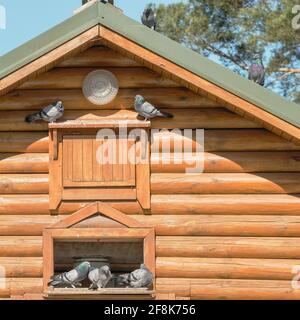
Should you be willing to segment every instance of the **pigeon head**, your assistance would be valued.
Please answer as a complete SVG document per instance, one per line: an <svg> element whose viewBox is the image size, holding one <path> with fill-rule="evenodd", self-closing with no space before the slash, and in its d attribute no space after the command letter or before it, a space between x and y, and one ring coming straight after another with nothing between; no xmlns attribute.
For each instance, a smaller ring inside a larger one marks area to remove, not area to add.
<svg viewBox="0 0 300 320"><path fill-rule="evenodd" d="M144 98L140 95L136 95L135 99L135 103L139 105L143 104L145 102Z"/></svg>
<svg viewBox="0 0 300 320"><path fill-rule="evenodd" d="M105 274L109 275L110 274L110 270L109 266L105 265L101 268Z"/></svg>
<svg viewBox="0 0 300 320"><path fill-rule="evenodd" d="M82 262L77 268L79 272L87 273L90 269L91 268L91 264L89 262L85 261L86 262Z"/></svg>
<svg viewBox="0 0 300 320"><path fill-rule="evenodd" d="M143 262L140 266L140 269L147 269L147 267Z"/></svg>
<svg viewBox="0 0 300 320"><path fill-rule="evenodd" d="M61 111L65 110L64 109L64 107L62 101L57 101L56 104L57 108Z"/></svg>

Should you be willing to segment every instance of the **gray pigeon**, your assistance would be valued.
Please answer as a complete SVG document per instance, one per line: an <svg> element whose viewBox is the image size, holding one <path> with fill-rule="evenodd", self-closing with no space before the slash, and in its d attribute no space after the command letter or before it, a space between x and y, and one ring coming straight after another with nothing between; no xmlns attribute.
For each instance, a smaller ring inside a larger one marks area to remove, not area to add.
<svg viewBox="0 0 300 320"><path fill-rule="evenodd" d="M114 3L114 1L112 0L100 0L100 2L105 3L109 3L113 5ZM82 5L86 4L87 3L93 1L91 0L82 0Z"/></svg>
<svg viewBox="0 0 300 320"><path fill-rule="evenodd" d="M153 4L152 6L151 4L147 6L143 12L142 16L141 17L142 24L152 29L156 30L156 24L157 26L156 17L156 13L154 7L153 9Z"/></svg>
<svg viewBox="0 0 300 320"><path fill-rule="evenodd" d="M89 262L83 262L75 268L68 272L65 272L61 274L52 276L51 280L48 284L48 286L59 287L69 287L76 288L76 286L81 286L81 281L83 281L88 275L91 266Z"/></svg>
<svg viewBox="0 0 300 320"><path fill-rule="evenodd" d="M126 274L118 275L116 280L116 284L117 286L121 286L137 288L141 288L150 287L153 282L153 275L151 271L147 268L145 264L141 264L139 269L133 271L133 272Z"/></svg>
<svg viewBox="0 0 300 320"><path fill-rule="evenodd" d="M142 96L138 95L135 98L135 102L134 106L139 115L144 117L146 122L149 119L157 117L172 118L173 116L172 114L165 112L161 111L157 108L148 102L146 102L144 98Z"/></svg>
<svg viewBox="0 0 300 320"><path fill-rule="evenodd" d="M88 277L92 284L91 285L89 288L89 290L96 290L101 288L105 288L110 280L111 280L112 276L110 269L108 266L104 266L100 268L92 268L89 272Z"/></svg>
<svg viewBox="0 0 300 320"><path fill-rule="evenodd" d="M256 63L252 63L249 69L248 79L253 81L262 86L264 86L265 80L265 70L262 62L261 59L257 58L255 62Z"/></svg>
<svg viewBox="0 0 300 320"><path fill-rule="evenodd" d="M55 103L45 107L41 111L27 116L25 119L26 122L30 123L41 120L52 123L54 122L63 116L64 112L64 107L61 101L59 101Z"/></svg>

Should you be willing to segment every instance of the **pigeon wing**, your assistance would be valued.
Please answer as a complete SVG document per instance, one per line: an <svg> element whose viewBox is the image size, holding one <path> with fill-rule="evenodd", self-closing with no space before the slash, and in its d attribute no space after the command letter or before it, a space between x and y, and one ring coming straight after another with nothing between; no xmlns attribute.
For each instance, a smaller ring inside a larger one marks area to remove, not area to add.
<svg viewBox="0 0 300 320"><path fill-rule="evenodd" d="M55 118L59 113L59 111L55 105L50 105L44 108L42 113L48 118Z"/></svg>
<svg viewBox="0 0 300 320"><path fill-rule="evenodd" d="M158 112L158 109L148 102L144 102L141 107L141 111L146 114L151 116L155 116Z"/></svg>

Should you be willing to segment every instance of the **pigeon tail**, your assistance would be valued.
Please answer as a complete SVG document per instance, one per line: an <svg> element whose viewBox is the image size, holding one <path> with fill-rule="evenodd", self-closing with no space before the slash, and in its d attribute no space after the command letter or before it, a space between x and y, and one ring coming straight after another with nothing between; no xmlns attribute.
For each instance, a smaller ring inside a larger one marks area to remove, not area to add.
<svg viewBox="0 0 300 320"><path fill-rule="evenodd" d="M173 114L163 111L160 111L158 115L159 116L166 118L173 118Z"/></svg>
<svg viewBox="0 0 300 320"><path fill-rule="evenodd" d="M25 122L30 123L37 121L44 119L43 118L40 112L26 116L25 121Z"/></svg>

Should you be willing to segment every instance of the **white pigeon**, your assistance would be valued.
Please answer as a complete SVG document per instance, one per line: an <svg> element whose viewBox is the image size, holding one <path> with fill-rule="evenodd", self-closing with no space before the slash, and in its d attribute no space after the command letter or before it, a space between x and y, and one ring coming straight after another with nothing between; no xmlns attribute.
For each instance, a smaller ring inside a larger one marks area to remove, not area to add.
<svg viewBox="0 0 300 320"><path fill-rule="evenodd" d="M25 119L26 122L30 123L41 120L52 123L54 122L63 116L64 112L64 107L62 101L59 101L55 103L48 106L47 106L40 111L36 113L27 116Z"/></svg>
<svg viewBox="0 0 300 320"><path fill-rule="evenodd" d="M89 290L96 290L101 288L105 288L110 280L111 280L112 276L109 266L105 265L100 268L92 268L89 272L88 277L92 284L91 285L89 288Z"/></svg>

